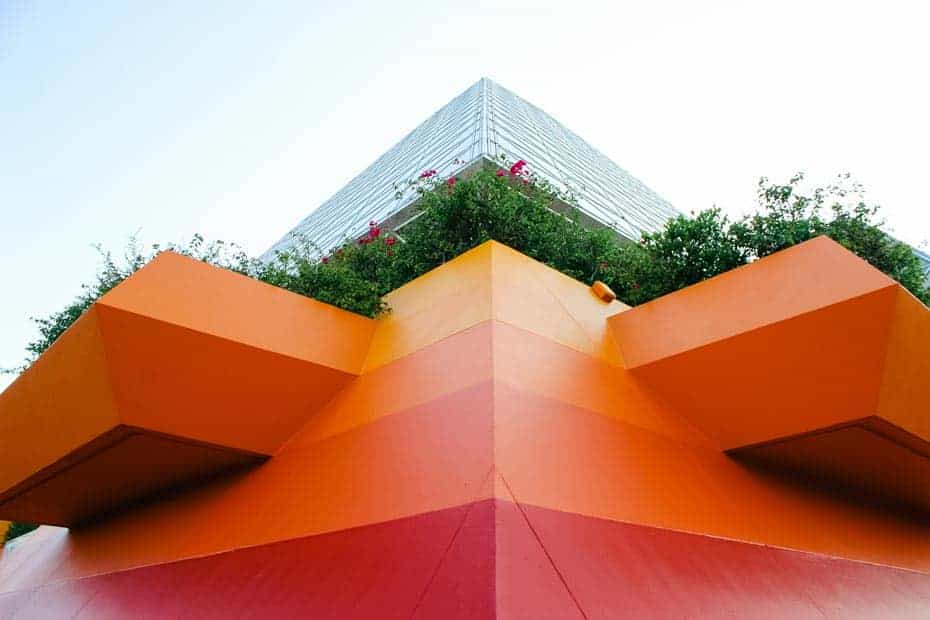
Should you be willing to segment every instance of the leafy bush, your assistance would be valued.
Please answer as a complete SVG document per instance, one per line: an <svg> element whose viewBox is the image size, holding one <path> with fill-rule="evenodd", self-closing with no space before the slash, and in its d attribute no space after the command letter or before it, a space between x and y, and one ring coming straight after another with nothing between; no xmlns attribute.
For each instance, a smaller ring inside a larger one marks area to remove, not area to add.
<svg viewBox="0 0 930 620"><path fill-rule="evenodd" d="M850 180L849 175L841 175L835 183L805 194L801 189L803 174L798 174L783 185L771 184L766 178L760 179L757 195L762 209L756 214L734 224L731 231L736 243L752 258L760 257L820 235L827 235L883 272L895 279L925 303L930 302L930 295L920 261L908 245L893 238L883 231L884 222L878 219L879 206L867 204L862 186Z"/></svg>
<svg viewBox="0 0 930 620"><path fill-rule="evenodd" d="M13 369L7 372L20 372L30 365L43 352L98 299L146 264L160 252L169 250L228 269L250 275L256 268L258 261L249 257L237 246L219 241L205 243L204 238L198 234L185 244L152 245L149 249L142 249L134 238L130 239L121 260L99 246L95 246L101 256L101 263L94 282L81 285L82 292L64 308L46 317L32 318L37 327L40 337L26 345L27 357L22 367Z"/></svg>
<svg viewBox="0 0 930 620"><path fill-rule="evenodd" d="M659 233L644 234L638 243L620 241L609 229L590 230L577 225L577 212L571 208L562 214L551 209L555 203L572 204L572 195L560 193L530 173L524 161L482 169L462 178L441 179L430 169L407 184L420 193L421 214L400 233L384 231L375 221L370 223L368 232L325 255L306 239L297 238L293 246L266 262L250 257L237 246L220 242L207 243L198 235L185 245L152 246L145 251L131 240L121 262L101 249L102 263L95 282L83 286L83 292L63 310L36 320L40 337L27 345L27 366L100 297L164 250L171 250L372 318L389 310L381 297L399 286L492 238L587 284L599 279L608 284L625 304L637 305L819 235L827 235L898 281L927 304L930 298L920 262L908 246L885 234L877 217L878 207L865 204L861 187L840 176L839 183L804 193L800 174L781 185L759 180L757 213L731 224L718 208L671 219Z"/></svg>
<svg viewBox="0 0 930 620"><path fill-rule="evenodd" d="M7 530L3 541L0 541L0 547L2 547L4 543L29 532L39 527L35 524L13 522Z"/></svg>
<svg viewBox="0 0 930 620"><path fill-rule="evenodd" d="M369 234L378 233L371 237L372 242L347 243L332 256L321 257L316 247L303 238L297 238L291 248L277 253L273 259L267 263L253 261L246 274L264 282L370 317L377 316L387 310L387 306L381 298L390 289L386 284L390 262L389 246L379 239L380 229L372 223Z"/></svg>
<svg viewBox="0 0 930 620"><path fill-rule="evenodd" d="M757 213L732 223L716 208L669 220L661 232L643 235L639 243L623 242L607 229L589 230L576 225L577 212L560 215L551 209L554 200L571 202L572 197L560 195L521 168L512 170L484 170L449 187L439 180L418 181L424 213L403 231L404 241L392 265L393 280L385 280L388 290L489 239L495 239L587 284L599 279L608 284L625 304L636 305L685 287L819 235L827 235L901 283L926 304L930 299L921 264L909 246L884 233L876 206L865 204L862 188L841 175L837 183L805 193L802 186L803 176L799 174L782 186L762 178L759 183Z"/></svg>
<svg viewBox="0 0 930 620"><path fill-rule="evenodd" d="M612 272L604 279L626 304L637 305L820 235L828 236L899 282L925 304L930 303L930 294L920 261L909 246L893 238L882 229L884 223L878 219L879 207L866 204L861 186L850 181L848 175L840 176L837 183L805 192L802 185L804 176L799 174L781 186L760 178L757 194L758 203L756 213L731 224L718 209L707 209L689 217L683 216L670 220L661 232L643 235L639 244L623 246Z"/></svg>
<svg viewBox="0 0 930 620"><path fill-rule="evenodd" d="M613 233L607 229L589 230L577 225L577 212L571 209L564 216L551 210L555 200L565 203L572 200L571 196L556 192L550 185L530 174L521 160L510 166L509 170L488 168L480 170L461 180L421 180L416 187L421 194L422 214L402 231L403 241L393 258L391 286L400 285L490 239L499 241L574 278L587 282L597 279L615 258L620 247Z"/></svg>
<svg viewBox="0 0 930 620"><path fill-rule="evenodd" d="M837 184L803 193L801 174L780 185L759 180L757 213L732 223L716 208L670 220L660 232L644 235L638 243L620 241L609 229L589 230L577 225L577 212L570 208L557 213L553 206L573 203L572 195L559 192L530 173L522 160L499 168L484 168L462 178L439 179L431 169L407 184L419 193L420 215L399 233L385 231L374 221L366 234L324 254L306 239L295 239L295 245L266 262L250 257L236 246L219 241L207 244L199 234L185 245L152 246L144 251L132 240L120 261L101 249L102 264L95 281L62 310L36 320L40 337L28 344L26 366L52 344L90 305L164 250L171 250L372 318L390 310L381 297L392 290L489 239L497 240L587 284L602 279L628 304L637 305L819 235L827 235L894 278L927 304L930 296L919 261L909 247L886 234L877 219L878 208L864 203L861 188L842 176ZM30 524L13 524L8 539L34 529Z"/></svg>

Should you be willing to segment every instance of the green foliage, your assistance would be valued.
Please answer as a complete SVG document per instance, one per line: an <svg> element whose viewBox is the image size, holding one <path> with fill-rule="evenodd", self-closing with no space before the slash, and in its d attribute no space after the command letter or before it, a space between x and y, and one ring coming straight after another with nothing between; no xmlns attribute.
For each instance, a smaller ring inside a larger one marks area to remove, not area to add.
<svg viewBox="0 0 930 620"><path fill-rule="evenodd" d="M527 174L503 174L493 169L482 169L450 186L442 182L425 183L420 187L422 215L402 231L404 243L400 244L394 260L392 284L399 285L490 239L494 239L579 280L590 282L597 278L615 257L619 247L613 233L605 229L591 231L576 225L577 213L570 208L565 216L550 209L555 204L565 204L571 197L557 194L551 187Z"/></svg>
<svg viewBox="0 0 930 620"><path fill-rule="evenodd" d="M101 249L102 263L95 282L84 286L81 294L64 309L38 320L39 338L27 345L27 365L44 351L95 301L164 250L174 251L372 318L390 310L381 297L393 289L492 238L583 282L604 281L629 305L638 305L819 235L829 236L899 282L927 304L930 296L919 261L909 247L886 234L877 218L878 208L864 203L861 188L842 176L837 184L804 193L800 174L781 185L759 180L757 213L732 223L717 208L670 220L661 232L644 235L638 243L620 241L609 229L589 230L578 225L571 194L562 194L527 172L525 161L498 168L484 168L459 179L438 179L431 170L407 185L419 193L420 215L399 233L386 231L373 221L363 238L350 240L327 255L303 238L268 262L249 257L236 246L217 242L206 244L200 235L183 245L157 246L142 251L132 240L121 261ZM27 524L13 524L8 539L34 528Z"/></svg>
<svg viewBox="0 0 930 620"><path fill-rule="evenodd" d="M247 274L269 284L337 306L365 316L374 317L386 311L387 306L381 298L389 289L385 286L387 262L386 247L383 243L364 245L348 243L338 253L339 261L328 257L321 260L319 251L305 239L298 238L290 249L277 253L269 263L254 262Z"/></svg>
<svg viewBox="0 0 930 620"><path fill-rule="evenodd" d="M746 263L746 252L735 243L730 231L727 218L717 209L709 209L690 217L681 216L670 220L662 231L654 234L644 234L639 244L629 244L621 248L616 266L604 280L617 294L619 299L630 305L637 305L729 270Z"/></svg>
<svg viewBox="0 0 930 620"><path fill-rule="evenodd" d="M12 522L6 533L5 540L0 542L8 542L37 528L37 525L25 523Z"/></svg>
<svg viewBox="0 0 930 620"><path fill-rule="evenodd" d="M730 232L738 246L744 250L749 258L759 258L820 235L826 235L899 282L925 304L930 303L930 295L920 261L908 245L893 238L883 230L884 222L878 218L879 206L867 204L862 186L851 181L848 174L839 176L836 183L807 192L802 190L803 174L798 174L783 185L769 183L767 179L760 179L758 190L759 212L732 225Z"/></svg>
<svg viewBox="0 0 930 620"><path fill-rule="evenodd" d="M26 345L27 357L22 368L12 369L12 373L22 371L40 355L98 299L146 264L161 251L169 250L225 268L244 273L251 273L258 262L248 257L239 247L219 241L206 243L201 235L194 235L187 244L152 245L149 249L141 248L135 239L131 238L121 258L115 258L111 252L95 246L101 257L101 263L93 283L82 285L82 292L71 302L62 309L46 317L32 318L37 326L40 337Z"/></svg>
<svg viewBox="0 0 930 620"><path fill-rule="evenodd" d="M926 303L930 298L920 263L909 247L883 232L877 207L865 204L862 188L842 175L835 184L804 193L800 174L781 185L763 179L759 180L757 213L732 223L716 208L670 220L661 232L645 234L638 243L620 241L609 229L589 230L578 225L572 195L561 193L528 172L524 161L479 169L462 178L440 179L430 170L407 184L419 194L420 215L399 233L384 231L373 221L363 238L350 240L326 256L307 240L298 238L292 247L266 262L249 257L239 247L219 241L207 244L198 234L187 244L151 247L144 251L132 240L120 261L101 249L102 264L95 281L83 287L82 293L62 310L36 320L40 337L27 345L27 365L40 354L97 299L147 263L161 250L171 250L372 318L388 311L383 295L489 239L497 240L570 276L589 284L598 279L609 285L626 304L637 305L819 235L827 235L898 281Z"/></svg>
<svg viewBox="0 0 930 620"><path fill-rule="evenodd" d="M394 260L392 279L386 280L387 291L491 238L501 242L589 285L598 278L608 284L623 302L633 306L696 283L795 244L825 234L898 281L927 304L930 298L919 260L908 246L882 231L883 222L877 219L878 207L865 204L862 188L841 175L837 183L805 193L800 174L781 185L759 180L757 213L732 223L716 208L670 220L661 232L643 235L638 243L622 242L607 229L589 230L576 225L577 215L570 208L566 214L555 213L552 205L572 203L572 197L557 194L550 186L522 172L516 176L485 169L449 187L433 178L418 183L424 213L403 231L405 242Z"/></svg>
<svg viewBox="0 0 930 620"><path fill-rule="evenodd" d="M636 305L685 287L820 235L828 236L899 282L923 302L930 303L930 293L919 260L910 247L884 232L883 223L878 217L879 207L866 204L861 186L850 181L848 174L840 176L836 183L807 192L803 188L803 175L798 174L785 184L774 184L764 178L760 180L757 193L758 203L756 213L731 224L718 209L705 210L690 217L682 216L669 221L661 232L643 235L641 243L622 247L616 268L604 279L627 304Z"/></svg>

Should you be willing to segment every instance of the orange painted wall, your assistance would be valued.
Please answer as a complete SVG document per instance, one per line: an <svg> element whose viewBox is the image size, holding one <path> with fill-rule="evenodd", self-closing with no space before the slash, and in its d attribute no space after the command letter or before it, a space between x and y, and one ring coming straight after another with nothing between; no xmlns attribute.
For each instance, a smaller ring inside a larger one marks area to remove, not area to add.
<svg viewBox="0 0 930 620"><path fill-rule="evenodd" d="M626 369L606 318L629 311L620 303L604 304L582 285L496 243L487 243L390 294L391 314L376 322L361 374L306 420L305 424L268 462L250 471L72 532L42 528L0 562L0 592L350 528L429 512L491 498L576 514L930 572L930 537L924 523L748 468L722 453L718 440L681 412L678 398L656 387L656 380ZM923 318L904 321L893 336L888 373L905 378L927 372L924 363L909 361L913 342L923 343ZM881 395L882 407L902 409L900 393ZM915 386L904 403L926 402L923 389Z"/></svg>

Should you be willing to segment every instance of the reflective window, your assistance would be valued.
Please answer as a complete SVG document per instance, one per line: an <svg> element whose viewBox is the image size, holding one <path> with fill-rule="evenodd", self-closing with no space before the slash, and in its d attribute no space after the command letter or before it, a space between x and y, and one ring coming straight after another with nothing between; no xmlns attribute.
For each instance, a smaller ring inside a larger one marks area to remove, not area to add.
<svg viewBox="0 0 930 620"><path fill-rule="evenodd" d="M292 243L292 233L300 233L327 253L348 238L363 235L370 220L384 221L414 201L417 195L409 190L397 199L393 185L403 183L427 169L436 169L440 175L448 175L484 157L496 160L502 153L511 160L524 159L535 173L561 189L573 191L582 212L630 239L637 239L641 233L659 230L666 220L679 214L670 204L594 148L544 112L488 79L482 79L438 111L310 214L266 253L285 248Z"/></svg>

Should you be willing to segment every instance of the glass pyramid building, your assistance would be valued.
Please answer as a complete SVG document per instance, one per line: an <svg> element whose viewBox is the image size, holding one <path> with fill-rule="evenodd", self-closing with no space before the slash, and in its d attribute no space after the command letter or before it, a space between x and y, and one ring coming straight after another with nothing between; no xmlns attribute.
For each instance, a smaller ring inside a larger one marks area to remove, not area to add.
<svg viewBox="0 0 930 620"><path fill-rule="evenodd" d="M410 191L397 196L395 186L415 177L424 169L436 169L441 176L456 174L487 160L498 161L502 155L511 161L525 159L533 172L563 190L571 190L577 199L583 224L608 226L624 238L636 240L642 232L655 231L678 213L668 202L546 113L490 80L484 77L431 116L302 221L267 252L265 257L292 244L296 235L308 240L325 253L339 245L348 237L357 237L365 232L371 219L380 222L387 228L400 228L415 215L416 192Z"/></svg>
<svg viewBox="0 0 930 620"><path fill-rule="evenodd" d="M922 268L926 279L929 284L930 282L930 255L914 247L914 252L915 254L921 262Z"/></svg>

